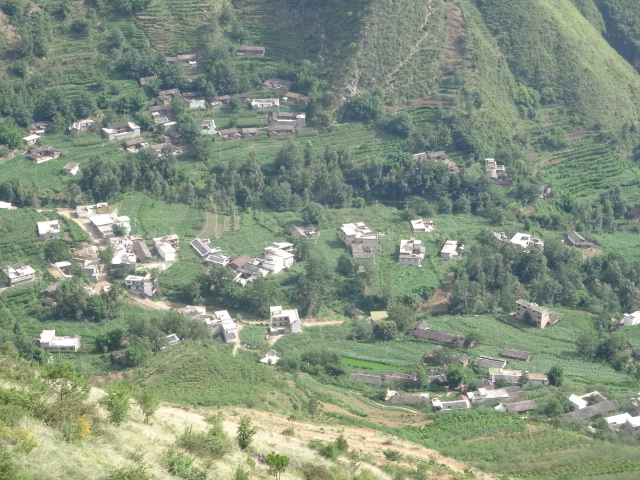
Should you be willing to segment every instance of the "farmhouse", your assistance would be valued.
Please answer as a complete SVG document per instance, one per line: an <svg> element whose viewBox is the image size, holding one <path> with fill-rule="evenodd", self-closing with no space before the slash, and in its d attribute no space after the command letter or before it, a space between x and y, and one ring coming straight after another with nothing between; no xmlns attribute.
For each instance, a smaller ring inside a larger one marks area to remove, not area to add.
<svg viewBox="0 0 640 480"><path fill-rule="evenodd" d="M80 120L74 123L68 127L70 134L82 134L92 132L96 129L97 124L94 120L90 119L83 119L85 120Z"/></svg>
<svg viewBox="0 0 640 480"><path fill-rule="evenodd" d="M62 170L65 175L69 176L73 176L77 175L80 171L80 165L77 163L68 163L68 164L64 166Z"/></svg>
<svg viewBox="0 0 640 480"><path fill-rule="evenodd" d="M206 135L213 135L217 133L216 128L215 122L212 118L207 120L203 120L201 123L201 134Z"/></svg>
<svg viewBox="0 0 640 480"><path fill-rule="evenodd" d="M525 362L529 362L531 358L531 354L529 352L512 349L506 348L501 352L500 356L511 359Z"/></svg>
<svg viewBox="0 0 640 480"><path fill-rule="evenodd" d="M518 245L523 248L533 247L542 248L544 247L544 242L537 238L532 237L530 234L517 232L514 236L510 241L512 243Z"/></svg>
<svg viewBox="0 0 640 480"><path fill-rule="evenodd" d="M251 110L256 111L265 111L278 110L280 107L280 103L279 99L275 98L269 99L252 99L250 103L251 107Z"/></svg>
<svg viewBox="0 0 640 480"><path fill-rule="evenodd" d="M9 210L12 208L12 204L8 202L0 201L0 210Z"/></svg>
<svg viewBox="0 0 640 480"><path fill-rule="evenodd" d="M81 337L77 335L69 336L55 336L55 330L43 330L37 343L40 348L49 351L71 351L76 352L80 349L81 343Z"/></svg>
<svg viewBox="0 0 640 480"><path fill-rule="evenodd" d="M471 404L468 398L464 395L459 395L455 401L444 401L444 402L437 398L435 398L431 401L433 408L437 411L450 411L454 410L467 409L471 408Z"/></svg>
<svg viewBox="0 0 640 480"><path fill-rule="evenodd" d="M125 278L125 283L126 289L140 293L146 296L153 296L157 288L157 278L150 274L144 276L130 275Z"/></svg>
<svg viewBox="0 0 640 480"><path fill-rule="evenodd" d="M80 218L88 218L95 215L102 214L109 214L109 208L108 203L104 202L102 203L98 203L94 205L85 205L76 207L76 215Z"/></svg>
<svg viewBox="0 0 640 480"><path fill-rule="evenodd" d="M361 319L366 317L366 313L363 311L354 306L353 306L348 309L347 310L347 315L351 318Z"/></svg>
<svg viewBox="0 0 640 480"><path fill-rule="evenodd" d="M44 268L55 278L71 278L73 275L67 273L68 269L72 264L67 261L62 261L64 262L59 262L48 264Z"/></svg>
<svg viewBox="0 0 640 480"><path fill-rule="evenodd" d="M451 345L460 348L468 348L471 344L466 336L460 336L444 332L429 329L425 321L421 321L417 323L412 332L413 337Z"/></svg>
<svg viewBox="0 0 640 480"><path fill-rule="evenodd" d="M514 385L518 385L522 383L523 372L520 370L509 370L502 367L489 367L489 373L487 377L492 383L502 381ZM479 362L485 364L490 364L494 359L486 360Z"/></svg>
<svg viewBox="0 0 640 480"><path fill-rule="evenodd" d="M259 58L264 57L266 50L265 46L241 46L236 52L236 56L248 57L252 57Z"/></svg>
<svg viewBox="0 0 640 480"><path fill-rule="evenodd" d="M30 160L37 164L46 162L60 157L60 151L50 146L44 145L42 146L34 147L26 151L24 154L25 157Z"/></svg>
<svg viewBox="0 0 640 480"><path fill-rule="evenodd" d="M27 127L27 131L32 135L36 134L39 135L44 135L46 131L49 131L53 129L53 127L50 121L40 121L36 122Z"/></svg>
<svg viewBox="0 0 640 480"><path fill-rule="evenodd" d="M464 244L459 243L455 240L447 240L441 250L440 254L442 259L446 261L451 260L456 260L456 261L461 259L460 251L464 250Z"/></svg>
<svg viewBox="0 0 640 480"><path fill-rule="evenodd" d="M192 320L197 320L205 323L207 319L206 318L206 307L194 306L186 306L179 310L179 313L187 317Z"/></svg>
<svg viewBox="0 0 640 480"><path fill-rule="evenodd" d="M220 330L224 339L226 343L234 343L236 340L236 332L237 328L235 323L231 317L227 310L223 310L214 312L214 318L212 322L212 325Z"/></svg>
<svg viewBox="0 0 640 480"><path fill-rule="evenodd" d="M565 243L569 246L577 248L588 249L593 247L592 243L587 241L582 235L575 231L570 231L565 239Z"/></svg>
<svg viewBox="0 0 640 480"><path fill-rule="evenodd" d="M265 354L260 358L259 362L265 364L271 365L275 365L278 361L280 359L277 355L277 353L274 349L270 349L265 352Z"/></svg>
<svg viewBox="0 0 640 480"><path fill-rule="evenodd" d="M632 326L640 324L640 311L636 311L632 313L625 313L623 316L623 322L624 326Z"/></svg>
<svg viewBox="0 0 640 480"><path fill-rule="evenodd" d="M219 136L225 141L238 139L241 138L241 137L236 128L231 128L229 129L223 129L218 131Z"/></svg>
<svg viewBox="0 0 640 480"><path fill-rule="evenodd" d="M124 147L126 151L132 153L136 153L140 150L149 146L149 144L144 138L140 137L135 138L126 140L124 143Z"/></svg>
<svg viewBox="0 0 640 480"><path fill-rule="evenodd" d="M393 404L416 405L420 405L425 406L429 398L429 393L420 393L416 395L400 394L394 390L389 390L388 388L385 398L385 402Z"/></svg>
<svg viewBox="0 0 640 480"><path fill-rule="evenodd" d="M389 374L383 376L383 382L388 383L396 381L399 381L404 383L408 383L412 388L416 386L417 382L417 373L414 371L408 374L404 374L397 372L392 372Z"/></svg>
<svg viewBox="0 0 640 480"><path fill-rule="evenodd" d="M130 219L128 216L117 216L115 217L108 213L101 213L101 214L89 216L89 219L100 236L104 238L115 236L114 229L114 225L122 228L127 235L131 232Z"/></svg>
<svg viewBox="0 0 640 480"><path fill-rule="evenodd" d="M5 272L9 280L9 286L11 286L27 282L35 279L35 270L31 266L25 265L21 263L17 263L6 267Z"/></svg>
<svg viewBox="0 0 640 480"><path fill-rule="evenodd" d="M37 144L39 139L42 138L41 136L36 134L33 134L22 138L24 139L23 140L27 146L33 147Z"/></svg>
<svg viewBox="0 0 640 480"><path fill-rule="evenodd" d="M293 83L292 81L276 78L271 78L263 82L260 86L262 90L269 90L284 96L288 93Z"/></svg>
<svg viewBox="0 0 640 480"><path fill-rule="evenodd" d="M138 262L143 263L148 263L153 261L153 257L148 247L145 242L141 240L133 241L132 249L137 258Z"/></svg>
<svg viewBox="0 0 640 480"><path fill-rule="evenodd" d="M506 171L506 167L503 165L498 165L494 158L486 158L485 161L485 167L487 176L497 184L501 184L508 183L506 179L507 174Z"/></svg>
<svg viewBox="0 0 640 480"><path fill-rule="evenodd" d="M519 319L532 322L541 328L544 328L548 325L554 325L557 323L558 319L557 315L550 314L548 310L539 306L536 303L528 302L522 299L516 300L516 309L515 316Z"/></svg>
<svg viewBox="0 0 640 480"><path fill-rule="evenodd" d="M292 236L300 238L305 238L311 240L316 240L318 235L317 231L317 227L315 225L299 226L293 224L289 226L289 230Z"/></svg>
<svg viewBox="0 0 640 480"><path fill-rule="evenodd" d="M477 366L487 368L495 368L500 369L504 368L507 364L505 360L493 358L491 357L479 355L474 361L474 366Z"/></svg>
<svg viewBox="0 0 640 480"><path fill-rule="evenodd" d="M302 127L306 127L306 114L303 112L272 112L269 116L268 120L270 125L292 125Z"/></svg>
<svg viewBox="0 0 640 480"><path fill-rule="evenodd" d="M510 413L520 414L525 413L536 410L537 406L535 402L531 400L523 400L515 402L503 403L494 408L497 410L505 410Z"/></svg>
<svg viewBox="0 0 640 480"><path fill-rule="evenodd" d="M372 252L377 252L378 248L378 241L380 234L379 232L375 232L371 230L362 222L354 223L343 224L341 228L341 238L345 245L359 244L370 248Z"/></svg>
<svg viewBox="0 0 640 480"><path fill-rule="evenodd" d="M206 102L204 98L200 97L194 92L184 92L180 95L182 98L182 102L185 107L191 109L206 109Z"/></svg>
<svg viewBox="0 0 640 480"><path fill-rule="evenodd" d="M305 95L291 92L287 92L286 96L283 97L281 101L282 104L294 107L306 107L309 102L309 98Z"/></svg>
<svg viewBox="0 0 640 480"><path fill-rule="evenodd" d="M444 151L438 151L434 152L423 152L412 155L415 162L430 160L431 161L441 162L449 168L449 175L460 172L460 169L457 164L446 155Z"/></svg>
<svg viewBox="0 0 640 480"><path fill-rule="evenodd" d="M274 138L284 136L290 136L295 134L295 126L291 125L272 125L267 127L267 133L270 138Z"/></svg>
<svg viewBox="0 0 640 480"><path fill-rule="evenodd" d="M258 137L259 133L257 128L251 127L249 128L243 128L242 131L242 138L254 138Z"/></svg>
<svg viewBox="0 0 640 480"><path fill-rule="evenodd" d="M191 69L197 68L198 65L197 60L197 55L193 53L178 55L174 57L165 57L165 62L168 64L176 64L184 68Z"/></svg>
<svg viewBox="0 0 640 480"><path fill-rule="evenodd" d="M271 335L275 335L293 333L300 333L300 321L297 309L293 309L283 310L281 306L270 306L270 323L269 332Z"/></svg>
<svg viewBox="0 0 640 480"><path fill-rule="evenodd" d="M140 126L132 122L124 121L120 122L116 122L108 124L101 130L103 135L110 141L118 140L120 141L138 137L140 136Z"/></svg>
<svg viewBox="0 0 640 480"><path fill-rule="evenodd" d="M420 266L425 256L425 248L422 244L422 241L412 238L408 240L401 240L399 250L398 264L410 266Z"/></svg>
<svg viewBox="0 0 640 480"><path fill-rule="evenodd" d="M141 87L145 87L149 82L158 78L160 78L156 75L152 75L154 76L139 77L138 81Z"/></svg>
<svg viewBox="0 0 640 480"><path fill-rule="evenodd" d="M382 381L382 376L366 374L360 370L349 375L349 380L361 383L372 386L378 386L382 385L383 379Z"/></svg>
<svg viewBox="0 0 640 480"><path fill-rule="evenodd" d="M171 262L175 261L175 257L176 251L171 244L160 239L154 239L154 244L156 251L161 258L166 262Z"/></svg>
<svg viewBox="0 0 640 480"><path fill-rule="evenodd" d="M549 381L547 375L543 373L525 372L522 379L522 383L523 387L531 387L539 385L548 385Z"/></svg>
<svg viewBox="0 0 640 480"><path fill-rule="evenodd" d="M564 418L578 420L588 420L598 415L615 411L620 409L620 404L615 400L605 400L594 404L566 413L561 416Z"/></svg>
<svg viewBox="0 0 640 480"><path fill-rule="evenodd" d="M482 404L488 401L499 401L502 399L508 399L509 395L505 389L494 389L478 388L478 390L472 392L468 392L467 395L472 404L473 405L477 405Z"/></svg>
<svg viewBox="0 0 640 480"><path fill-rule="evenodd" d="M433 233L433 234L437 233L434 225L433 221L427 221L425 222L421 219L419 219L410 221L412 228L414 233L419 234Z"/></svg>

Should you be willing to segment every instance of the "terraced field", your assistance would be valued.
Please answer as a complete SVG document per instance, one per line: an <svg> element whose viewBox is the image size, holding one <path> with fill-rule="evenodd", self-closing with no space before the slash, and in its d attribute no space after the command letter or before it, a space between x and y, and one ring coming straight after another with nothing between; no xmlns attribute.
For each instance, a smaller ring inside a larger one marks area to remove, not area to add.
<svg viewBox="0 0 640 480"><path fill-rule="evenodd" d="M613 185L620 185L627 199L632 202L640 198L637 186L640 176L640 171L633 165L632 161L617 154L605 145L594 145L590 143L585 143L571 150L556 153L548 159L548 164L539 172L557 191L577 197L587 197L592 196Z"/></svg>

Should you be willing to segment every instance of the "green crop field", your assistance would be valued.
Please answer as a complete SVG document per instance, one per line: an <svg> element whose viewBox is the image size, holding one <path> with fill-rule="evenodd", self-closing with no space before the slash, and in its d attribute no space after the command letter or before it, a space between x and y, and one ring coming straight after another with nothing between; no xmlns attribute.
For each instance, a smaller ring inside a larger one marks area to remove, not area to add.
<svg viewBox="0 0 640 480"><path fill-rule="evenodd" d="M351 367L362 368L375 371L382 371L387 372L391 370L390 365L379 363L353 359L346 357L342 357L342 363L347 366Z"/></svg>
<svg viewBox="0 0 640 480"><path fill-rule="evenodd" d="M506 475L507 478L537 478L543 479L562 478L584 478L598 475L637 472L640 467L634 447L625 445L615 446L611 443L594 440L576 432L554 428L548 425L527 421L519 417L506 414L497 414L490 409L481 409L471 412L444 413L436 416L434 422L421 427L408 427L407 436L452 457L459 459L484 470Z"/></svg>
<svg viewBox="0 0 640 480"><path fill-rule="evenodd" d="M177 234L182 238L195 238L203 229L205 225L205 212L191 208L187 205L180 203L170 203L155 199L143 194L132 194L126 196L122 201L115 205L120 215L126 215L131 218L132 234L139 234L149 238L172 234Z"/></svg>

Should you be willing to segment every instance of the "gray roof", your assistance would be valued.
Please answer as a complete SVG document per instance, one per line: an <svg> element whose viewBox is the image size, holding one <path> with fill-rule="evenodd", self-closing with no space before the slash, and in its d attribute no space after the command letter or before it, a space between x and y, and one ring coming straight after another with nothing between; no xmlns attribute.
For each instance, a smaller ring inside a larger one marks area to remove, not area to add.
<svg viewBox="0 0 640 480"><path fill-rule="evenodd" d="M587 407L564 414L562 417L572 419L585 420L590 419L600 414L606 413L618 410L620 409L620 404L615 400L606 400Z"/></svg>
<svg viewBox="0 0 640 480"><path fill-rule="evenodd" d="M505 404L505 407L509 413L522 413L536 410L537 406L535 402L531 400L525 400L521 401L515 402Z"/></svg>
<svg viewBox="0 0 640 480"><path fill-rule="evenodd" d="M489 368L504 368L507 362L505 360L499 359L483 356L477 356L474 362L474 366L477 366Z"/></svg>
<svg viewBox="0 0 640 480"><path fill-rule="evenodd" d="M140 261L151 259L153 258L148 247L144 242L138 240L134 241L132 246L134 252Z"/></svg>
<svg viewBox="0 0 640 480"><path fill-rule="evenodd" d="M468 342L467 337L459 335L455 335L447 332L443 332L429 329L424 321L420 321L415 327L412 333L414 337L448 344L464 348Z"/></svg>
<svg viewBox="0 0 640 480"><path fill-rule="evenodd" d="M383 380L381 376L375 375L365 374L362 370L354 373L350 374L349 379L353 381L377 386L381 385Z"/></svg>
<svg viewBox="0 0 640 480"><path fill-rule="evenodd" d="M514 349L504 348L500 355L503 357L524 361L529 361L531 356L530 352L517 350Z"/></svg>

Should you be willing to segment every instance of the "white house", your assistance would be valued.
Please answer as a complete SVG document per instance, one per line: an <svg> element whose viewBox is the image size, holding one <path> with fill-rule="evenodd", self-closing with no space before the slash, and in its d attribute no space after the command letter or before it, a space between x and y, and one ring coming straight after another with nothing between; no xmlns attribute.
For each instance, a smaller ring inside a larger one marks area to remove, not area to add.
<svg viewBox="0 0 640 480"><path fill-rule="evenodd" d="M54 239L60 238L60 226L58 220L53 220L49 221L37 222L38 233L41 238Z"/></svg>
<svg viewBox="0 0 640 480"><path fill-rule="evenodd" d="M300 321L297 309L293 309L283 310L281 306L270 306L270 324L269 333L273 335L291 333L300 333Z"/></svg>
<svg viewBox="0 0 640 480"><path fill-rule="evenodd" d="M152 274L148 274L145 276L130 275L125 278L125 285L127 289L133 291L141 293L146 296L154 296L156 289L156 279Z"/></svg>
<svg viewBox="0 0 640 480"><path fill-rule="evenodd" d="M234 343L236 340L236 334L237 328L235 323L226 309L221 311L214 311L214 324L217 323L222 327L222 333L226 343Z"/></svg>
<svg viewBox="0 0 640 480"><path fill-rule="evenodd" d="M0 201L0 210L6 209L7 210L11 209L12 204L8 202Z"/></svg>
<svg viewBox="0 0 640 480"><path fill-rule="evenodd" d="M163 260L167 262L171 262L175 261L176 251L174 247L168 242L158 239L154 239L154 245L158 254Z"/></svg>
<svg viewBox="0 0 640 480"><path fill-rule="evenodd" d="M80 165L77 163L68 163L68 164L64 166L62 170L65 175L70 176L74 176L78 174L80 170Z"/></svg>
<svg viewBox="0 0 640 480"><path fill-rule="evenodd" d="M404 239L400 241L398 263L401 265L416 266L420 266L425 256L425 247L422 245L422 241L412 238L408 240Z"/></svg>
<svg viewBox="0 0 640 480"><path fill-rule="evenodd" d="M512 243L518 245L523 248L533 247L544 248L544 242L537 238L532 237L530 234L517 232L514 236L510 241Z"/></svg>
<svg viewBox="0 0 640 480"><path fill-rule="evenodd" d="M9 266L4 270L9 279L9 285L11 286L30 281L35 279L35 270L30 266L19 263Z"/></svg>
<svg viewBox="0 0 640 480"><path fill-rule="evenodd" d="M270 349L259 359L260 363L271 365L275 365L278 362L279 358L276 351L272 349Z"/></svg>
<svg viewBox="0 0 640 480"><path fill-rule="evenodd" d="M464 245L459 243L455 240L447 240L441 250L440 255L443 260L460 260L460 251L464 249Z"/></svg>
<svg viewBox="0 0 640 480"><path fill-rule="evenodd" d="M217 132L215 123L216 122L212 119L208 120L203 120L201 123L201 134L206 135L215 135Z"/></svg>
<svg viewBox="0 0 640 480"><path fill-rule="evenodd" d="M627 313L623 315L624 322L624 326L632 326L640 324L640 311L636 311L632 313Z"/></svg>
<svg viewBox="0 0 640 480"><path fill-rule="evenodd" d="M428 221L424 222L421 218L416 220L411 220L410 222L414 233L436 233L436 230L433 221Z"/></svg>
<svg viewBox="0 0 640 480"><path fill-rule="evenodd" d="M27 136L25 138L24 136L23 140L27 146L35 146L40 138L42 136L35 134Z"/></svg>
<svg viewBox="0 0 640 480"><path fill-rule="evenodd" d="M40 347L46 350L61 351L70 351L77 352L81 345L81 337L77 335L69 336L55 336L55 330L43 330L40 336L38 343Z"/></svg>

